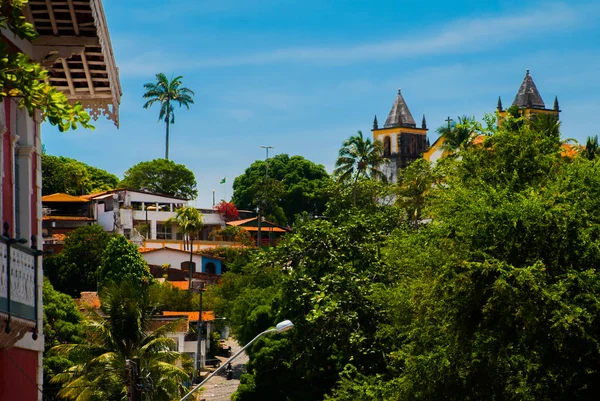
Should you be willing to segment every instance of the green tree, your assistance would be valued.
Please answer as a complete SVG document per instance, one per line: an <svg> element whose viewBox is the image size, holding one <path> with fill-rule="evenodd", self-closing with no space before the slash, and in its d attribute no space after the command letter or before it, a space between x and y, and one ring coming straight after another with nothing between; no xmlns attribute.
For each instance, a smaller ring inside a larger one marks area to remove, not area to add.
<svg viewBox="0 0 600 401"><path fill-rule="evenodd" d="M600 154L600 148L598 140L598 136L597 135L595 136L588 136L586 142L585 148L583 152L584 157L585 157L590 160L591 160L595 159L598 154Z"/></svg>
<svg viewBox="0 0 600 401"><path fill-rule="evenodd" d="M472 117L462 116L458 118L458 123L453 120L447 125L441 126L435 131L444 138L443 148L452 154L469 146L481 130L481 125Z"/></svg>
<svg viewBox="0 0 600 401"><path fill-rule="evenodd" d="M129 375L126 361L131 360L138 364L145 399L158 401L178 399L186 393L183 383L189 381L187 356L175 351L175 341L165 336L173 331L180 322L174 322L157 328L152 322L155 305L149 294L147 287L138 283L123 281L122 283L105 288L100 295L103 314L92 311L85 315L83 322L84 332L86 339L85 343L57 345L50 352L69 358L77 363L67 371L56 375L52 381L53 384L63 384L58 394L63 398L73 400L126 400ZM183 362L185 368L180 367Z"/></svg>
<svg viewBox="0 0 600 401"><path fill-rule="evenodd" d="M335 165L334 174L340 182L351 182L354 190L353 201L356 205L356 186L359 179L379 179L385 182L388 178L380 171L380 166L388 160L383 158L383 144L379 140L372 141L368 138L364 138L362 132L358 131L357 135L353 136L345 140L340 150Z"/></svg>
<svg viewBox="0 0 600 401"><path fill-rule="evenodd" d="M189 206L185 206L176 210L176 216L168 220L168 222L176 224L178 231L184 234L184 241L186 241L189 246L190 257L189 264L189 276L190 284L192 281L194 269L192 266L193 260L193 241L201 231L203 226L202 215L196 208ZM190 304L191 308L192 285L189 286Z"/></svg>
<svg viewBox="0 0 600 401"><path fill-rule="evenodd" d="M96 291L98 287L98 269L101 264L102 256L109 241L109 236L100 225L80 226L66 237L63 251L57 255L44 257L44 273L56 290L77 298L82 291Z"/></svg>
<svg viewBox="0 0 600 401"><path fill-rule="evenodd" d="M126 171L120 185L130 189L153 192L185 199L194 199L197 195L196 180L193 172L183 165L164 159L156 159L151 161L141 162L133 166Z"/></svg>
<svg viewBox="0 0 600 401"><path fill-rule="evenodd" d="M169 81L163 72L156 74L156 82L144 84L145 93L142 98L147 99L143 107L147 108L156 103L160 103L159 121L164 120L166 127L166 142L165 159L169 160L169 125L175 123L174 105L177 104L179 107L184 106L189 109L190 104L194 104L193 98L194 92L187 88L181 86L183 77L179 75Z"/></svg>
<svg viewBox="0 0 600 401"><path fill-rule="evenodd" d="M0 101L9 98L16 99L20 107L25 107L31 115L36 110L41 110L44 120L58 127L60 131L77 128L78 123L85 128L94 128L89 123L90 117L80 104L71 105L65 95L47 83L48 73L39 63L32 62L29 55L16 51L5 41L0 41L0 83ZM8 0L0 2L0 28L8 29L21 39L32 41L38 36L33 25L27 22L22 12L23 7L27 4L27 0Z"/></svg>
<svg viewBox="0 0 600 401"><path fill-rule="evenodd" d="M239 210L254 210L260 205L267 219L271 219L281 224L292 224L298 214L305 212L314 215L319 215L324 212L327 199L326 192L330 180L325 168L310 161L301 156L290 156L286 154L279 154L269 159L269 180L265 182L266 170L266 163L263 159L256 161L234 180L232 201Z"/></svg>
<svg viewBox="0 0 600 401"><path fill-rule="evenodd" d="M63 356L49 354L48 351L53 347L62 344L75 343L79 343L83 342L83 332L81 323L82 317L71 297L55 290L47 279L44 279L43 286L43 294L44 350L46 354L43 360L44 380L44 398L48 400L58 400L57 390L49 382L56 374L64 371L73 366L74 363L69 359Z"/></svg>
<svg viewBox="0 0 600 401"><path fill-rule="evenodd" d="M98 287L102 288L112 283L128 282L141 283L148 283L154 281L147 264L135 245L131 243L123 236L118 235L110 238L102 254L101 263L98 269Z"/></svg>
<svg viewBox="0 0 600 401"><path fill-rule="evenodd" d="M119 181L118 177L106 171L86 164L77 160L60 156L55 156L42 153L42 194L47 195L57 193L66 193L72 195L77 195L93 193L117 188Z"/></svg>

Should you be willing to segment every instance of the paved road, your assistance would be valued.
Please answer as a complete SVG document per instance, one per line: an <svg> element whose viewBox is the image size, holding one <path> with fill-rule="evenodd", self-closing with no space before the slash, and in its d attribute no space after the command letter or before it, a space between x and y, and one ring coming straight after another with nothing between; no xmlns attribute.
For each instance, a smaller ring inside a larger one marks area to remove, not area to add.
<svg viewBox="0 0 600 401"><path fill-rule="evenodd" d="M246 371L246 364L248 359L247 354L243 353L236 358L232 364L234 371L233 380L227 380L225 376L225 369L208 381L204 388L205 390L198 396L198 400L215 401L222 401L231 400L231 395L238 389L240 375ZM228 340L228 344L232 347L232 354L238 351L241 347L233 340ZM223 362L228 358L218 357Z"/></svg>

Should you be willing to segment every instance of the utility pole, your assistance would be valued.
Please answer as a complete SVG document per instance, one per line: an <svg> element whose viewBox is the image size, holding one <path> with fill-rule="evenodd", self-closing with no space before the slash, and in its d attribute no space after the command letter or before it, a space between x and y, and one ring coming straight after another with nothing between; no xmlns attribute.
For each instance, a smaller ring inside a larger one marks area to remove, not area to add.
<svg viewBox="0 0 600 401"><path fill-rule="evenodd" d="M200 282L199 285L200 296L199 303L199 315L197 323L197 345L195 365L196 377L200 377L201 370L204 366L204 359L202 358L201 351L202 334L203 326L203 315L202 317L203 309L203 298L204 282Z"/></svg>
<svg viewBox="0 0 600 401"><path fill-rule="evenodd" d="M139 358L133 358L133 360L127 359L126 362L126 367L128 370L129 375L128 392L128 401L142 401L141 386L140 380L139 363Z"/></svg>
<svg viewBox="0 0 600 401"><path fill-rule="evenodd" d="M269 149L273 149L274 147L272 146L266 145L261 145L260 147L266 150L266 162L265 185L265 191L264 202L265 204L267 200L268 186L268 178L269 156ZM258 225L258 229L257 238L258 246L262 246L261 231L261 215L260 210L259 208ZM270 231L269 233L269 247L270 245Z"/></svg>

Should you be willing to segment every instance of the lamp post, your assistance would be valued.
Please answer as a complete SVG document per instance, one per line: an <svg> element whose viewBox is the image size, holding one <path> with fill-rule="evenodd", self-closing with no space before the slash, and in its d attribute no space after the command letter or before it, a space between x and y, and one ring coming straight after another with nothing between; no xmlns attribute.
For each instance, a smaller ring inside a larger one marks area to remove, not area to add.
<svg viewBox="0 0 600 401"><path fill-rule="evenodd" d="M269 149L273 149L274 147L272 146L266 145L261 145L260 148L262 148L266 150L266 163L265 186L265 197L264 202L266 202L267 191L268 179L268 169ZM257 245L260 246L262 245L261 232L261 214L260 205L259 208L259 214L257 224ZM269 246L270 244L270 235L269 237Z"/></svg>
<svg viewBox="0 0 600 401"><path fill-rule="evenodd" d="M262 332L249 342L232 356L223 364L218 368L210 374L200 383L193 388L190 392L180 399L180 401L184 401L188 399L210 379L231 362L260 337L266 334L275 333L282 333L291 329L294 327L293 323L289 320L284 320L276 325L275 329L270 329Z"/></svg>

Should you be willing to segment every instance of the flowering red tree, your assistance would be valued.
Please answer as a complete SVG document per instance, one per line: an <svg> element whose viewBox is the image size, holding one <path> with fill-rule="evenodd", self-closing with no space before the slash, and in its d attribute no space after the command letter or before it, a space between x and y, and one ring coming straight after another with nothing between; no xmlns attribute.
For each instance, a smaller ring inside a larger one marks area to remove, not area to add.
<svg viewBox="0 0 600 401"><path fill-rule="evenodd" d="M239 214L237 209L234 203L222 201L217 205L215 207L215 211L223 217L225 221L231 221L239 219Z"/></svg>

